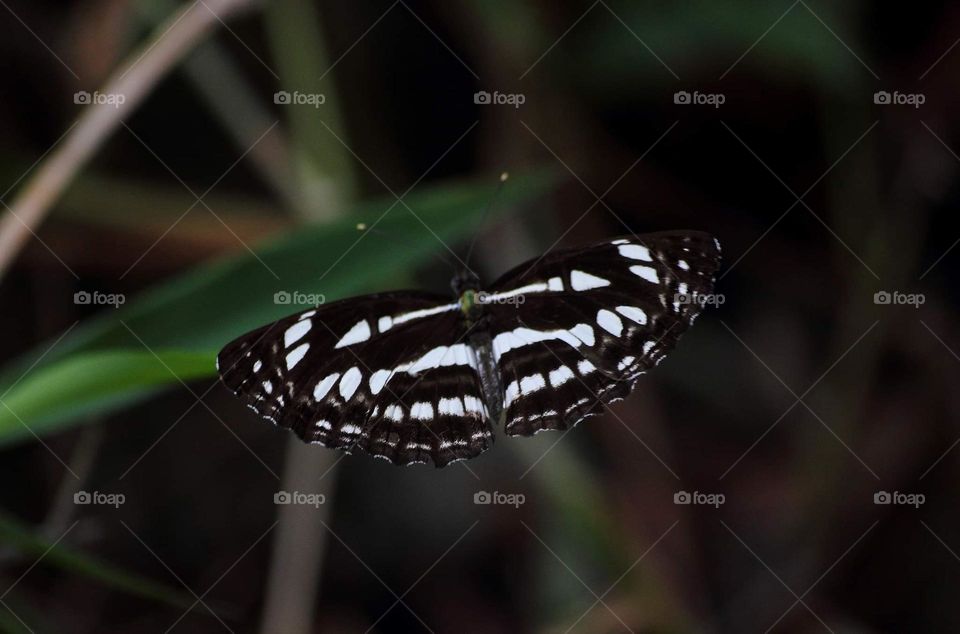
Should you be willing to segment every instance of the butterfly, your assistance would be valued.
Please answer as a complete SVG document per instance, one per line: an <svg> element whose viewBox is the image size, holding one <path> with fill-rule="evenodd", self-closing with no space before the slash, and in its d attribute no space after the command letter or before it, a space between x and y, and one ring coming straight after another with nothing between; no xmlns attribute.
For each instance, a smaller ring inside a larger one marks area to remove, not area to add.
<svg viewBox="0 0 960 634"><path fill-rule="evenodd" d="M351 452L356 448L399 465L431 462L438 467L476 456L493 446L495 425L502 423L507 436L529 436L544 430L566 430L587 417L602 413L605 405L628 396L640 376L660 362L695 319L713 292L714 278L720 262L720 242L704 232L676 231L621 237L586 246L553 251L509 271L484 290L473 272L459 273L452 282L454 297L418 291L387 292L340 300L295 314L246 334L224 346L216 361L222 382L251 409L278 426L291 430L304 441Z"/></svg>

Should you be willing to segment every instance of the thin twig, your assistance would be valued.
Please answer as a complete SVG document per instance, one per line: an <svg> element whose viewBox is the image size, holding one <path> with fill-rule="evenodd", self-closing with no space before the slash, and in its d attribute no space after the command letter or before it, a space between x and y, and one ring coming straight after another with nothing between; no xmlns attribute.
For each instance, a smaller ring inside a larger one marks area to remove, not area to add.
<svg viewBox="0 0 960 634"><path fill-rule="evenodd" d="M157 27L150 39L129 55L126 62L113 73L100 93L111 95L123 95L123 104L107 103L86 105L76 124L59 145L55 147L28 180L0 221L0 280L25 243L41 224L46 214L81 169L125 118L129 117L164 76L195 46L204 39L210 30L221 25L221 21L254 4L254 0L206 0L206 7L194 2L178 11Z"/></svg>

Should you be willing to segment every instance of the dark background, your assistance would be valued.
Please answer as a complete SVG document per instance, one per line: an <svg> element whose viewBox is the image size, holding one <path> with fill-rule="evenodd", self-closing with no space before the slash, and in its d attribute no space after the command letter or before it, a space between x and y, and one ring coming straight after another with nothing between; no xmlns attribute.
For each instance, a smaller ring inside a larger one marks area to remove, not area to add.
<svg viewBox="0 0 960 634"><path fill-rule="evenodd" d="M479 265L489 278L556 245L574 245L624 233L687 228L712 232L722 244L725 259L716 286L725 303L702 316L674 353L624 401L567 433L499 439L493 450L463 466L396 468L360 454L345 458L319 447L291 448L286 434L260 422L208 378L177 384L126 406L103 408L3 445L0 626L11 632L132 632L299 631L580 632L951 632L960 629L957 392L960 364L955 286L959 155L960 7L950 3L788 2L354 2L197 3L175 25L170 17L191 4L93 0L86 2L3 2L0 42L4 84L0 113L3 216L12 214L32 175L83 111L72 95L101 88L169 26L174 34L207 11L224 14L185 56L168 62L158 83L83 164L0 278L0 353L11 362L52 345L64 330L106 308L74 305L73 292L92 287L136 297L139 292L218 257L248 257L261 241L325 223L371 221L350 211L356 201L377 200L462 180L491 186L504 169L517 176L549 169L557 181L534 201L510 206L479 228ZM432 260L406 274L387 268L370 292L404 284L444 291L452 271ZM320 509L274 506L273 494L296 483L327 496ZM274 91L298 89L328 96L321 109L276 105ZM73 505L75 490L123 492L121 507ZM473 504L480 490L524 495L522 506ZM522 106L474 104L479 90L524 95ZM721 506L674 504L679 491L723 494ZM875 304L880 291L923 294L922 306ZM675 103L677 91L723 96L720 106ZM922 505L875 504L876 493L925 495ZM921 106L875 103L877 91L924 97ZM418 243L450 256L429 230L411 220ZM365 237L389 255L409 248L385 234ZM134 579L157 584L161 598L145 596ZM183 212L213 185L204 207ZM336 266L365 267L352 256Z"/></svg>

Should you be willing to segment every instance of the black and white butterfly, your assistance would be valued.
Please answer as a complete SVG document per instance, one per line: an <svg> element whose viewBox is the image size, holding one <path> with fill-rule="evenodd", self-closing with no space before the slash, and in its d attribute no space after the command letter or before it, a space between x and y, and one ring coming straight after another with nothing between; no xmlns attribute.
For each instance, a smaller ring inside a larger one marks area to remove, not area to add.
<svg viewBox="0 0 960 634"><path fill-rule="evenodd" d="M493 427L503 419L505 434L529 436L546 429L566 430L588 416L602 413L604 404L627 397L639 376L657 364L673 347L703 307L703 298L711 294L721 255L718 240L701 232L665 232L618 238L585 247L557 250L531 263L521 264L483 291L473 273L459 274L453 281L455 297L416 291L389 292L341 300L296 314L253 331L228 344L218 355L218 369L225 385L255 411L277 425L294 431L302 440L348 451L357 448L397 464L433 462L437 467L479 455L493 444Z"/></svg>

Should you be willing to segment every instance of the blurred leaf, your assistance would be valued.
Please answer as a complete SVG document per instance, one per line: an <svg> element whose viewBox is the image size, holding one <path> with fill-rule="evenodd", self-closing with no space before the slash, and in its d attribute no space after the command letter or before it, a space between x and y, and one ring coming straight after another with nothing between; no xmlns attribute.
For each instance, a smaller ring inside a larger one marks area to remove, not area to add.
<svg viewBox="0 0 960 634"><path fill-rule="evenodd" d="M36 536L32 530L7 514L0 512L0 541L35 560L42 557L41 562L89 578L115 590L139 597L160 602L185 610L195 604L191 597L174 589L141 576L129 573L121 569L59 544L54 546L44 538Z"/></svg>
<svg viewBox="0 0 960 634"><path fill-rule="evenodd" d="M119 406L180 379L186 381L215 374L214 352L156 351L156 355L142 347L138 350L111 350L80 353L32 372L3 398L3 403L0 407L0 445L46 432L51 425L56 429L56 423L71 420L89 413Z"/></svg>
<svg viewBox="0 0 960 634"><path fill-rule="evenodd" d="M5 369L2 385L15 385L2 399L10 408L0 407L0 443L66 428L90 413L116 409L158 388L179 382L163 363L184 380L215 376L215 353L227 342L247 331L296 311L298 307L275 303L274 295L281 291L321 294L329 301L364 292L381 290L444 246L479 229L476 224L491 197L494 185L459 185L438 187L411 195L406 201L413 213L393 199L365 204L349 215L373 224L383 215L376 228L391 237L389 246L377 235L360 235L353 221L303 227L249 255L210 263L145 293L120 308L107 310L77 327L47 353L26 378L16 381L34 359L39 359L50 344ZM543 194L555 180L552 172L542 172L509 181L496 208L502 209Z"/></svg>
<svg viewBox="0 0 960 634"><path fill-rule="evenodd" d="M318 106L291 103L281 106L290 130L289 139L296 169L297 189L303 194L296 207L303 217L314 220L331 217L342 209L344 201L356 200L357 188L356 163L341 139L346 136L340 104L322 31L316 3L306 0L276 0L265 4L265 19L272 55L272 62L279 73L279 90L293 94L297 92L308 95L323 95L324 102Z"/></svg>
<svg viewBox="0 0 960 634"><path fill-rule="evenodd" d="M817 6L815 15L800 3L784 14L790 6L746 0L722 3L697 0L689 3L659 3L610 4L617 18L598 6L591 11L596 27L581 37L579 47L571 42L562 54L577 67L576 78L593 89L623 98L623 90L634 90L641 95L650 95L651 84L660 84L672 91L681 87L646 46L685 81L696 75L711 75L718 78L743 55L742 66L759 65L767 72L786 81L808 79L838 92L853 90L858 83L870 79L869 73L846 46L862 57L867 53L858 42L860 34L852 29L860 3ZM572 67L558 59L553 64L567 71Z"/></svg>

